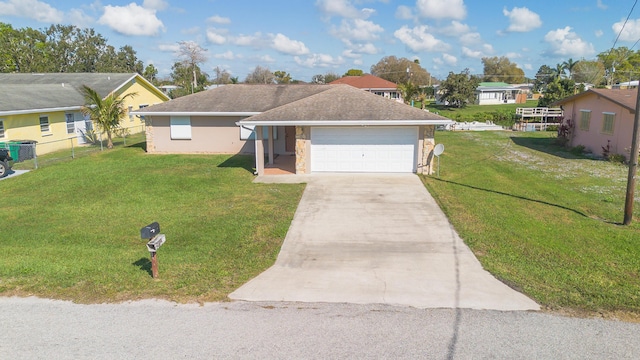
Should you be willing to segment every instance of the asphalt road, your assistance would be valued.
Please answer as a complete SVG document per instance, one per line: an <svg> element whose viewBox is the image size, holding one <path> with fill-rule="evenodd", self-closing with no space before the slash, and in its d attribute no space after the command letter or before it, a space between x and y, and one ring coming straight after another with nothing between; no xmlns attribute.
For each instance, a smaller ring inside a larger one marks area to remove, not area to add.
<svg viewBox="0 0 640 360"><path fill-rule="evenodd" d="M165 301L149 300L120 304L79 305L68 302L29 298L0 298L0 359L314 359L542 359L640 359L640 324L592 319L569 318L536 312L508 312L460 309L422 309L376 305L309 303L257 303L235 302L198 305L179 305Z"/></svg>

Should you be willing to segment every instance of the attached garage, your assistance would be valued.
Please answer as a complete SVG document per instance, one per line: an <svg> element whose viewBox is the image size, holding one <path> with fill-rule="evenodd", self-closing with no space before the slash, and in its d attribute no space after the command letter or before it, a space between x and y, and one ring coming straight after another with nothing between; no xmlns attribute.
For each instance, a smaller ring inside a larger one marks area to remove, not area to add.
<svg viewBox="0 0 640 360"><path fill-rule="evenodd" d="M395 127L391 126L361 127L313 127L310 134L311 150L310 158L311 162L311 172L390 172L395 173L416 171L416 161L418 154L418 126Z"/></svg>

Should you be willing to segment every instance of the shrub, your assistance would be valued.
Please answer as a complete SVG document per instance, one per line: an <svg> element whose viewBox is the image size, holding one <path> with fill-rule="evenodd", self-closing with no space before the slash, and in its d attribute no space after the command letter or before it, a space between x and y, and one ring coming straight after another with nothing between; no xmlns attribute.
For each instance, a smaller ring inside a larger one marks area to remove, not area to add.
<svg viewBox="0 0 640 360"><path fill-rule="evenodd" d="M626 162L626 158L624 155L620 154L610 154L607 159L609 161L614 163L618 163L623 164Z"/></svg>
<svg viewBox="0 0 640 360"><path fill-rule="evenodd" d="M579 156L584 154L585 152L585 146L581 145L576 145L578 146L573 147L569 150L571 154L577 155Z"/></svg>

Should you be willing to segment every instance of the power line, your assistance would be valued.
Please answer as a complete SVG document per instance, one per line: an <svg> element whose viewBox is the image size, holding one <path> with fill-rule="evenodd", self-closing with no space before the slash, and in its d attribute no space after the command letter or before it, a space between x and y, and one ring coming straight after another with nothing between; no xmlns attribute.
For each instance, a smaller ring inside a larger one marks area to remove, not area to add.
<svg viewBox="0 0 640 360"><path fill-rule="evenodd" d="M622 27L619 32L609 53L611 53L611 52L617 43L621 35L621 34L625 27L634 9L637 4L638 0L635 0L635 1Z"/></svg>

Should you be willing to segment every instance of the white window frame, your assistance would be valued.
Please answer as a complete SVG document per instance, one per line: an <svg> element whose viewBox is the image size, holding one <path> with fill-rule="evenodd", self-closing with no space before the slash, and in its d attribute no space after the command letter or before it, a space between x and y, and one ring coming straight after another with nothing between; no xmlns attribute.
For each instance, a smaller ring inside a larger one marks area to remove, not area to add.
<svg viewBox="0 0 640 360"><path fill-rule="evenodd" d="M192 140L192 133L191 120L189 116L170 116L170 135L172 140Z"/></svg>
<svg viewBox="0 0 640 360"><path fill-rule="evenodd" d="M5 134L4 119L0 119L0 138L5 138Z"/></svg>
<svg viewBox="0 0 640 360"><path fill-rule="evenodd" d="M48 114L43 114L45 115L39 115L39 121L41 134L45 135L49 135L51 134L50 123ZM43 119L46 119L46 121L43 125Z"/></svg>
<svg viewBox="0 0 640 360"><path fill-rule="evenodd" d="M603 134L612 135L613 135L615 128L616 113L610 112L603 112L603 119L601 131ZM605 127L607 122L607 117L611 115L611 127L610 131L607 131Z"/></svg>
<svg viewBox="0 0 640 360"><path fill-rule="evenodd" d="M128 107L128 114L130 122L133 122L134 118L134 117L133 113L132 115L133 107L134 106L130 105Z"/></svg>
<svg viewBox="0 0 640 360"><path fill-rule="evenodd" d="M75 134L76 129L75 128L75 118L73 113L65 113L65 119L67 131L67 134ZM71 122L68 120L71 119Z"/></svg>
<svg viewBox="0 0 640 360"><path fill-rule="evenodd" d="M590 125L591 115L592 111L591 110L581 109L580 112L581 115L579 125L579 129L585 131L589 131ZM586 121L585 120L585 115L586 117ZM585 124L585 122L586 123L586 127Z"/></svg>

